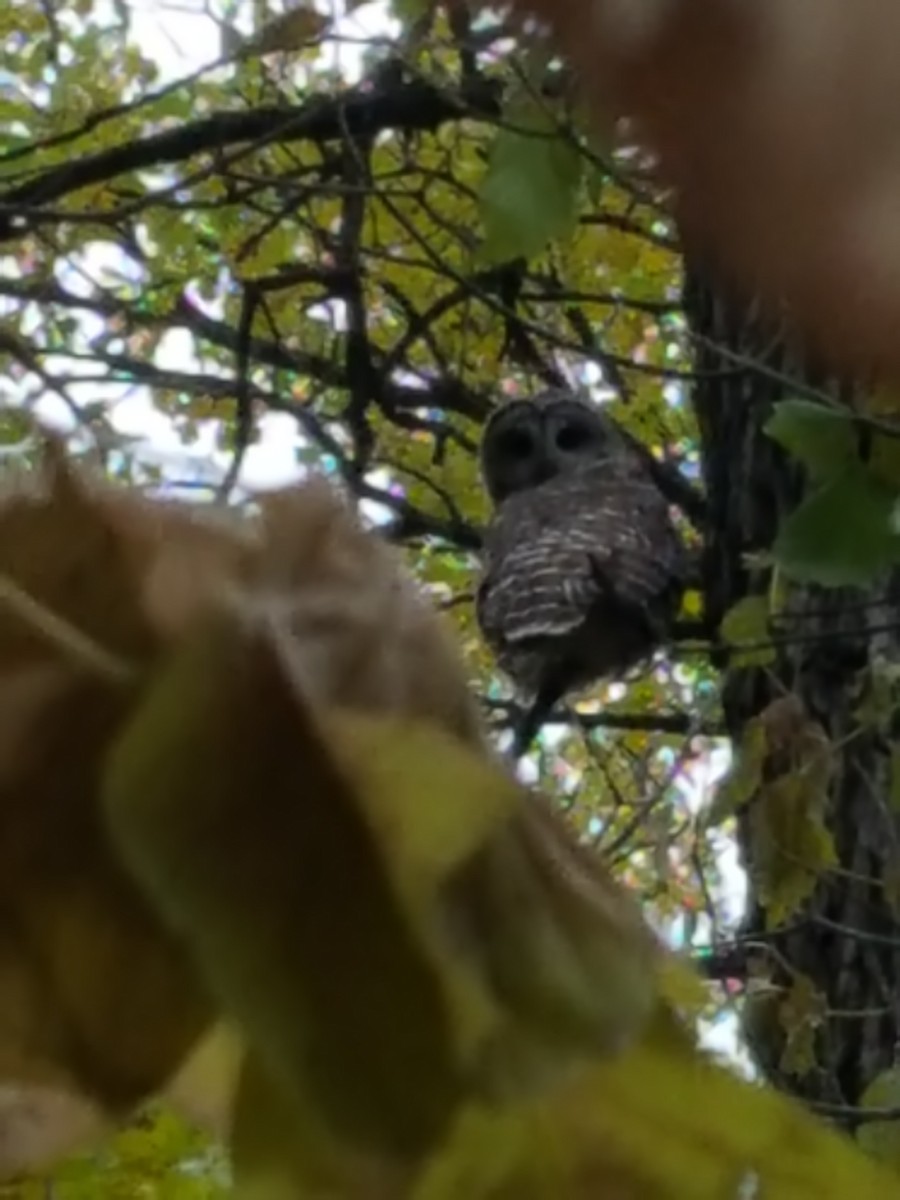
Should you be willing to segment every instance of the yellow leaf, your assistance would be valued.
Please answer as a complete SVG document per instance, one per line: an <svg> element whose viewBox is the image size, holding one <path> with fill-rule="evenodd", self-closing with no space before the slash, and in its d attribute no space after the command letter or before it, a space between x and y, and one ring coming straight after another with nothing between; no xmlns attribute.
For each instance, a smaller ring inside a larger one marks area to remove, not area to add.
<svg viewBox="0 0 900 1200"><path fill-rule="evenodd" d="M766 908L768 921L776 926L795 912L811 894L821 873L838 861L833 840L822 819L823 796L807 776L797 773L778 778L762 790L751 811L753 846L753 870L756 877L761 901Z"/></svg>
<svg viewBox="0 0 900 1200"><path fill-rule="evenodd" d="M827 1016L827 1001L807 976L797 975L793 980L790 988L779 1004L778 1019L785 1034L785 1041L781 1059L781 1070L802 1078L817 1066L816 1037Z"/></svg>
<svg viewBox="0 0 900 1200"><path fill-rule="evenodd" d="M896 1170L900 1169L900 1119L876 1121L865 1121L858 1127L856 1138L861 1147L873 1157L891 1166ZM860 1100L860 1108L867 1109L900 1110L900 1067L893 1067L879 1074L865 1090Z"/></svg>
<svg viewBox="0 0 900 1200"><path fill-rule="evenodd" d="M768 600L765 595L746 596L733 606L725 616L721 624L721 636L732 647L731 666L736 667L765 666L775 661L775 653L769 630L769 617L770 613Z"/></svg>
<svg viewBox="0 0 900 1200"><path fill-rule="evenodd" d="M268 639L222 613L204 624L165 668L111 758L105 793L110 823L123 854L162 911L186 940L224 1010L235 1015L268 1072L296 1097L311 1095L333 1125L353 1138L403 1152L428 1146L443 1126L462 1086L446 1002L438 978L417 941L384 873L377 842L292 687Z"/></svg>
<svg viewBox="0 0 900 1200"><path fill-rule="evenodd" d="M675 1009L696 1017L703 1011L709 1000L708 988L692 966L678 958L672 957L664 962L660 971L660 993Z"/></svg>
<svg viewBox="0 0 900 1200"><path fill-rule="evenodd" d="M415 1200L653 1200L731 1200L751 1184L767 1200L881 1200L896 1188L891 1176L870 1163L850 1143L774 1092L748 1084L709 1062L640 1047L607 1064L587 1069L574 1079L527 1104L511 1104L499 1110L469 1108L456 1125L452 1138L412 1194Z"/></svg>
<svg viewBox="0 0 900 1200"><path fill-rule="evenodd" d="M237 51L237 57L261 56L275 52L288 52L302 49L320 38L331 22L329 17L310 6L304 4L278 15L251 37L240 45Z"/></svg>
<svg viewBox="0 0 900 1200"><path fill-rule="evenodd" d="M164 671L111 759L106 794L111 824L126 859L188 942L224 1008L237 1016L269 1075L305 1106L309 1097L348 1138L396 1149L421 1149L435 1138L462 1093L464 1074L501 1089L532 1069L542 1073L573 1049L599 1051L637 1035L656 1003L655 964L660 954L634 903L603 877L592 858L572 845L559 822L536 800L526 802L516 784L450 736L427 726L332 711L314 723L291 688L270 644L224 616L203 626Z"/></svg>
<svg viewBox="0 0 900 1200"><path fill-rule="evenodd" d="M736 752L736 760L718 789L707 814L706 823L711 827L721 824L751 800L759 789L768 746L767 726L758 717L746 723L739 747Z"/></svg>
<svg viewBox="0 0 900 1200"><path fill-rule="evenodd" d="M702 593L697 588L690 588L685 591L682 601L682 611L685 618L695 620L700 618L703 612L704 600Z"/></svg>
<svg viewBox="0 0 900 1200"><path fill-rule="evenodd" d="M165 1090L165 1096L171 1106L193 1122L224 1138L228 1132L232 1107L244 1054L244 1046L238 1030L221 1021L204 1035Z"/></svg>

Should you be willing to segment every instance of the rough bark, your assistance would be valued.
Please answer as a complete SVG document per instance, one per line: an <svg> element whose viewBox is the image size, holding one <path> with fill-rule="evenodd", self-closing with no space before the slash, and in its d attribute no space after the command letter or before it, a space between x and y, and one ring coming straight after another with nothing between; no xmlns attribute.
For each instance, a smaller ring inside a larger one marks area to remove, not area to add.
<svg viewBox="0 0 900 1200"><path fill-rule="evenodd" d="M748 957L750 968L784 989L800 974L810 980L827 1005L822 1021L812 1022L815 1066L803 1075L784 1070L785 1030L775 1002L748 1006L747 1035L760 1067L769 1078L846 1126L857 1124L857 1106L868 1082L893 1064L900 1034L900 924L889 898L897 871L900 818L890 799L891 744L896 735L896 717L878 727L864 727L857 718L860 701L880 663L900 665L900 635L889 627L897 612L900 578L896 575L868 591L792 587L788 594L785 624L776 631L777 657L771 666L735 669L722 651L724 717L729 734L738 742L749 721L781 695L797 696L811 719L821 723L835 747L835 769L826 800L826 821L834 840L838 864L820 875L810 899L778 928L771 928L754 874L753 798L738 815L738 837L751 882L744 934L754 947ZM777 399L826 384L813 367L788 349L779 331L761 326L752 308L727 299L700 267L690 268L685 283L685 308L696 345L694 401L700 425L708 503L705 591L710 621L715 627L738 599L765 588L768 573L748 565L745 556L771 547L781 516L794 508L804 489L802 473L761 430ZM851 403L849 388L841 397Z"/></svg>

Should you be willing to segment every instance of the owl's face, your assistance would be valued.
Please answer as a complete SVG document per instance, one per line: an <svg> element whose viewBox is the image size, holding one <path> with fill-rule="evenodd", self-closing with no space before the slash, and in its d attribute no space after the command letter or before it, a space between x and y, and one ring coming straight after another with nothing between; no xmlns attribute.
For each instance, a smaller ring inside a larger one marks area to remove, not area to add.
<svg viewBox="0 0 900 1200"><path fill-rule="evenodd" d="M487 424L481 448L482 469L487 490L495 506L516 492L533 488L558 476L571 474L620 450L619 438L614 425L592 406L573 397L551 393L533 400L513 401L500 408Z"/></svg>

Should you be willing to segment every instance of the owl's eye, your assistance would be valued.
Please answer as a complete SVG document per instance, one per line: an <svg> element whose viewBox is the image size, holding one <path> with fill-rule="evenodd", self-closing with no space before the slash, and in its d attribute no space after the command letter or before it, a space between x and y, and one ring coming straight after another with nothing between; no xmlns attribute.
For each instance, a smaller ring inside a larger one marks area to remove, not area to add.
<svg viewBox="0 0 900 1200"><path fill-rule="evenodd" d="M532 454L534 447L534 442L530 433L523 429L511 429L504 433L499 440L503 452L513 458L525 458Z"/></svg>
<svg viewBox="0 0 900 1200"><path fill-rule="evenodd" d="M585 447L591 439L590 431L584 426L579 424L566 424L559 429L556 435L556 444L559 450L566 452L576 451Z"/></svg>

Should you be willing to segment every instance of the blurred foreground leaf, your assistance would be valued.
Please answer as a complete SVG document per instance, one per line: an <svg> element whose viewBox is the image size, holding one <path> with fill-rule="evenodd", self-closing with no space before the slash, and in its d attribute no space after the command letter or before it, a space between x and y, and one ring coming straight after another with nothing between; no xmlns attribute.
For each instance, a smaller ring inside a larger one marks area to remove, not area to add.
<svg viewBox="0 0 900 1200"><path fill-rule="evenodd" d="M124 1114L149 1092L190 1086L220 1124L234 1094L231 1137L238 1194L251 1200L330 1197L334 1200L441 1200L453 1197L731 1197L753 1178L774 1198L884 1195L885 1182L860 1154L775 1096L741 1083L702 1060L677 1013L696 998L648 929L639 909L538 796L527 794L486 748L460 671L433 616L401 579L391 553L362 529L328 488L300 488L266 500L250 540L199 528L187 512L87 488L60 468L39 500L0 506L0 568L15 585L0 698L6 705L1 743L0 1066L5 1078L43 1080L98 1099L107 1113ZM759 752L806 771L802 811L775 805L765 831L775 848L801 852L830 764L830 745L813 722L781 701ZM58 550L42 571L16 552L24 529ZM83 573L88 563L109 590L96 597L111 626L107 645ZM80 521L82 552L66 555L72 519ZM96 557L121 566L104 576Z"/></svg>
<svg viewBox="0 0 900 1200"><path fill-rule="evenodd" d="M549 813L496 768L435 727L344 710L326 711L316 719L304 708L302 687L278 652L278 632L226 611L205 620L163 672L111 760L107 790L109 818L128 861L189 947L224 1009L238 1018L250 1048L238 1100L237 1142L245 1159L284 1122L292 1127L293 1177L342 1178L349 1161L418 1162L440 1142L466 1096L502 1095L541 1086L577 1055L607 1051L638 1035L655 1004L655 945L628 899L580 860Z"/></svg>
<svg viewBox="0 0 900 1200"><path fill-rule="evenodd" d="M0 1082L38 1083L87 1097L119 1115L164 1084L208 1019L209 1010L190 963L112 852L97 803L102 757L134 702L137 663L152 653L156 636L141 607L141 576L129 554L136 548L125 529L143 508L140 500L122 493L121 508L114 510L108 490L91 488L68 468L58 447L48 445L39 470L4 495L0 507L0 995Z"/></svg>
<svg viewBox="0 0 900 1200"><path fill-rule="evenodd" d="M462 1117L446 1150L411 1194L415 1200L513 1200L607 1200L731 1200L743 1194L781 1200L873 1200L894 1193L895 1178L866 1161L847 1140L832 1132L782 1096L740 1080L710 1063L653 1049L635 1049L612 1062L585 1070L579 1077L529 1103L509 1106L502 1111L470 1110Z"/></svg>
<svg viewBox="0 0 900 1200"><path fill-rule="evenodd" d="M746 7L721 0L687 0L671 6L658 0L513 0L520 16L550 25L578 73L600 129L619 116L629 117L628 137L653 151L664 184L673 190L683 241L711 260L719 278L736 280L742 293L759 296L776 320L787 309L810 345L841 372L883 370L898 378L900 347L896 334L900 312L900 239L894 217L900 192L896 165L900 141L898 127L880 116L897 109L900 87L891 49L900 33L900 14L887 0L817 0L760 0ZM810 37L810 16L815 13L815 37Z"/></svg>

